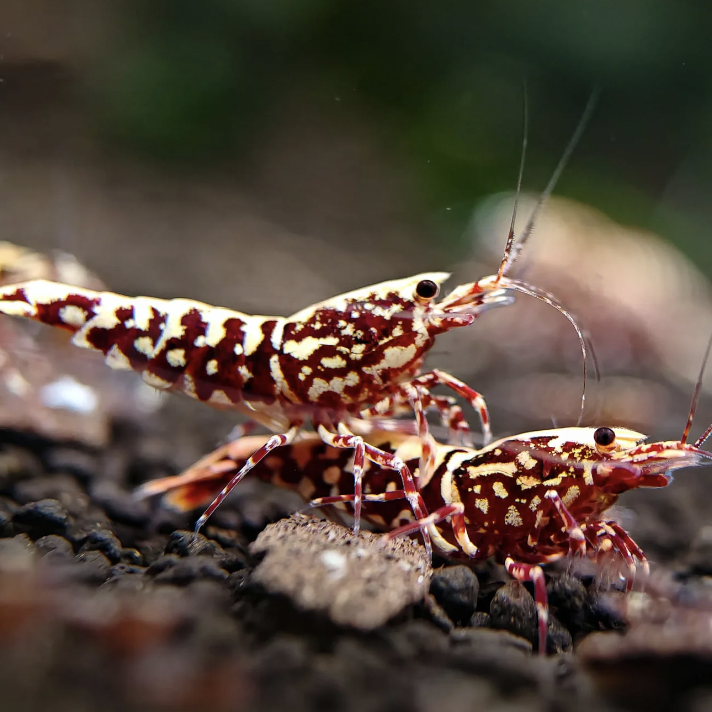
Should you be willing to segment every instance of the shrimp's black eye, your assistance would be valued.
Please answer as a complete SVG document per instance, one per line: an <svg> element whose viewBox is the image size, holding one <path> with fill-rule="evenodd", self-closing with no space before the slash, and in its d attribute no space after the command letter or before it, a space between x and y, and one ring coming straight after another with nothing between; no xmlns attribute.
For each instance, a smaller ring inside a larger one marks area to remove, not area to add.
<svg viewBox="0 0 712 712"><path fill-rule="evenodd" d="M439 292L439 286L431 280L421 280L417 285L415 291L417 296L422 299L431 299L437 296Z"/></svg>
<svg viewBox="0 0 712 712"><path fill-rule="evenodd" d="M615 433L611 428L605 427L601 427L596 429L593 435L594 442L601 447L609 447L615 442Z"/></svg>

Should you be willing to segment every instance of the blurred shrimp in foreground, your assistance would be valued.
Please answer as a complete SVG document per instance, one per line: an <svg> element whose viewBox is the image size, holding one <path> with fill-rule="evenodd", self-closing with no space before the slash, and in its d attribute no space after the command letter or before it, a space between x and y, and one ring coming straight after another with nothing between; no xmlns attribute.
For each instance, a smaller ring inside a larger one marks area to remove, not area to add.
<svg viewBox="0 0 712 712"><path fill-rule="evenodd" d="M131 374L108 373L87 358L78 358L66 334L53 330L38 330L35 325L13 320L4 320L0 327L0 427L30 432L53 439L77 440L91 446L101 446L108 442L111 418L118 415L132 418L155 411L161 404L160 396ZM58 251L48 255L8 242L0 241L0 286L31 279L61 280L73 285L97 289L104 288L103 282L69 253Z"/></svg>

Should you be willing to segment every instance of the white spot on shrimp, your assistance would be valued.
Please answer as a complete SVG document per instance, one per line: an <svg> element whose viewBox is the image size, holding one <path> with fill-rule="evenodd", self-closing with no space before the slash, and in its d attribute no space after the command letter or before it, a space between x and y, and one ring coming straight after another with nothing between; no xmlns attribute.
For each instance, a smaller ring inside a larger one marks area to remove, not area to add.
<svg viewBox="0 0 712 712"><path fill-rule="evenodd" d="M446 471L441 479L440 488L440 493L443 500L446 504L451 504L453 500L452 486L453 484L453 475L451 471Z"/></svg>
<svg viewBox="0 0 712 712"><path fill-rule="evenodd" d="M211 376L218 372L218 362L216 359L212 359L207 362L206 367L206 373Z"/></svg>
<svg viewBox="0 0 712 712"><path fill-rule="evenodd" d="M321 394L325 392L330 390L329 385L324 379L315 378L308 392L308 398L312 401L316 401Z"/></svg>
<svg viewBox="0 0 712 712"><path fill-rule="evenodd" d="M201 314L206 325L205 330L205 340L204 345L214 347L220 343L225 337L226 333L224 324L228 319L238 317L241 321L244 317L241 313L218 307L210 307Z"/></svg>
<svg viewBox="0 0 712 712"><path fill-rule="evenodd" d="M335 377L330 380L329 386L329 390L333 391L340 394L343 392L345 386L345 382L343 378Z"/></svg>
<svg viewBox="0 0 712 712"><path fill-rule="evenodd" d="M500 498L506 498L509 496L507 491L504 486L501 482L493 482L492 488L496 496Z"/></svg>
<svg viewBox="0 0 712 712"><path fill-rule="evenodd" d="M243 346L245 355L250 356L257 350L264 339L264 335L261 329L262 322L255 323L249 323L245 324L244 329Z"/></svg>
<svg viewBox="0 0 712 712"><path fill-rule="evenodd" d="M58 315L61 321L66 324L76 327L80 327L85 323L87 315L81 307L74 305L67 305L59 309Z"/></svg>
<svg viewBox="0 0 712 712"><path fill-rule="evenodd" d="M275 350L279 351L281 347L282 338L285 325L285 321L282 319L276 320L276 322L271 334L270 340L272 345Z"/></svg>
<svg viewBox="0 0 712 712"><path fill-rule="evenodd" d="M475 500L475 506L479 509L485 514L487 514L489 506L488 500L483 498L479 498Z"/></svg>
<svg viewBox="0 0 712 712"><path fill-rule="evenodd" d="M593 463L589 462L584 462L584 471L583 475L584 479L584 483L588 486L592 486L594 484L593 473Z"/></svg>
<svg viewBox="0 0 712 712"><path fill-rule="evenodd" d="M192 377L188 374L183 374L183 386L182 391L191 397L196 397L195 383Z"/></svg>
<svg viewBox="0 0 712 712"><path fill-rule="evenodd" d="M577 499L580 493L579 487L573 484L567 491L562 500L563 503L568 506Z"/></svg>
<svg viewBox="0 0 712 712"><path fill-rule="evenodd" d="M399 368L409 363L415 356L418 347L414 344L411 344L406 347L401 347L395 346L386 348L384 351L384 359L381 363L383 368Z"/></svg>
<svg viewBox="0 0 712 712"><path fill-rule="evenodd" d="M232 401L229 398L223 390L215 389L211 394L207 402L211 404L218 405L233 405Z"/></svg>
<svg viewBox="0 0 712 712"><path fill-rule="evenodd" d="M171 349L166 352L166 359L169 365L174 368L178 368L185 367L186 363L185 354L185 350L181 348Z"/></svg>
<svg viewBox="0 0 712 712"><path fill-rule="evenodd" d="M523 521L516 506L511 504L508 509L507 513L505 517L505 524L516 527L522 526Z"/></svg>
<svg viewBox="0 0 712 712"><path fill-rule="evenodd" d="M153 353L154 345L153 340L148 336L140 336L134 340L134 347L136 351L145 355L151 357Z"/></svg>
<svg viewBox="0 0 712 712"><path fill-rule="evenodd" d="M201 348L205 346L206 344L206 339L204 335L200 334L194 340L193 345L197 348Z"/></svg>
<svg viewBox="0 0 712 712"><path fill-rule="evenodd" d="M518 468L516 462L504 462L500 463L486 463L479 465L467 467L467 472L469 476L474 477L484 476L488 475L499 474L511 477L517 472Z"/></svg>
<svg viewBox="0 0 712 712"><path fill-rule="evenodd" d="M324 368L328 369L335 368L341 368L347 366L346 361L342 357L337 355L338 356L325 357L321 359L321 364Z"/></svg>
<svg viewBox="0 0 712 712"><path fill-rule="evenodd" d="M162 389L167 389L172 387L172 383L171 383L148 371L144 371L142 374L142 378L144 382L151 386L155 388Z"/></svg>
<svg viewBox="0 0 712 712"><path fill-rule="evenodd" d="M317 338L312 336L308 336L298 341L294 340L289 340L284 343L283 352L299 360L307 360L320 346L327 345L336 345L340 342L337 336L329 336L321 338Z"/></svg>
<svg viewBox="0 0 712 712"><path fill-rule="evenodd" d="M235 355L239 356L243 355L244 351L242 344L238 343L236 343L233 349Z"/></svg>
<svg viewBox="0 0 712 712"><path fill-rule="evenodd" d="M530 510L535 511L537 510L541 502L541 498L539 496L535 496L531 501L529 505Z"/></svg>
<svg viewBox="0 0 712 712"><path fill-rule="evenodd" d="M516 460L526 469L530 469L534 468L537 464L537 460L531 456L531 454L527 451L522 451L517 455Z"/></svg>
<svg viewBox="0 0 712 712"><path fill-rule="evenodd" d="M105 362L112 368L116 370L133 370L128 358L126 356L115 343L107 353L105 357Z"/></svg>

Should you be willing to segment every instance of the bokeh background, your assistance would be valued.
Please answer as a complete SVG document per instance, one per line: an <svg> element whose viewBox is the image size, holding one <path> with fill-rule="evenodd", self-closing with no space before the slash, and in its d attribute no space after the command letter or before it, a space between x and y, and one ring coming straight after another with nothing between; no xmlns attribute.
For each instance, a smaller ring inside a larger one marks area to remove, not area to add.
<svg viewBox="0 0 712 712"><path fill-rule="evenodd" d="M0 5L0 237L34 248L69 250L117 292L197 299L250 312L286 314L342 291L427 270L453 269L453 285L486 275L496 264L507 234L507 194L515 187L522 135L522 87L525 82L531 114L524 186L535 194L545 186L595 86L602 90L598 107L524 255L517 275L549 289L582 318L599 356L601 381L592 380L584 421L628 425L665 438L678 438L712 321L712 259L710 189L712 182L712 55L707 48L711 10L703 3L657 0L624 3L433 3L412 1L342 3L326 0L121 2L6 0ZM491 405L496 433L570 423L578 417L582 364L574 333L559 314L521 298L513 308L487 314L475 327L440 340L429 365L448 369L482 391ZM233 419L183 400L175 406L203 427L206 448L228 431ZM703 402L698 429L712 416ZM195 454L176 447L182 465ZM532 206L524 199L520 227Z"/></svg>

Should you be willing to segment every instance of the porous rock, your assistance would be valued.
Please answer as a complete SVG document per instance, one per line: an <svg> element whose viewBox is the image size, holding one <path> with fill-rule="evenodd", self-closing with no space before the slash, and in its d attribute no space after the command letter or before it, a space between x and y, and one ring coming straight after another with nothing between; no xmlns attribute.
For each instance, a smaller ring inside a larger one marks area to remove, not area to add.
<svg viewBox="0 0 712 712"><path fill-rule="evenodd" d="M356 536L340 525L300 515L267 526L250 548L252 554L264 554L264 558L255 569L252 578L270 592L287 595L299 608L326 613L333 622L363 630L371 630L383 624L408 606L421 600L427 594L432 572L426 552L422 547L405 538L388 541L369 532L361 532Z"/></svg>

